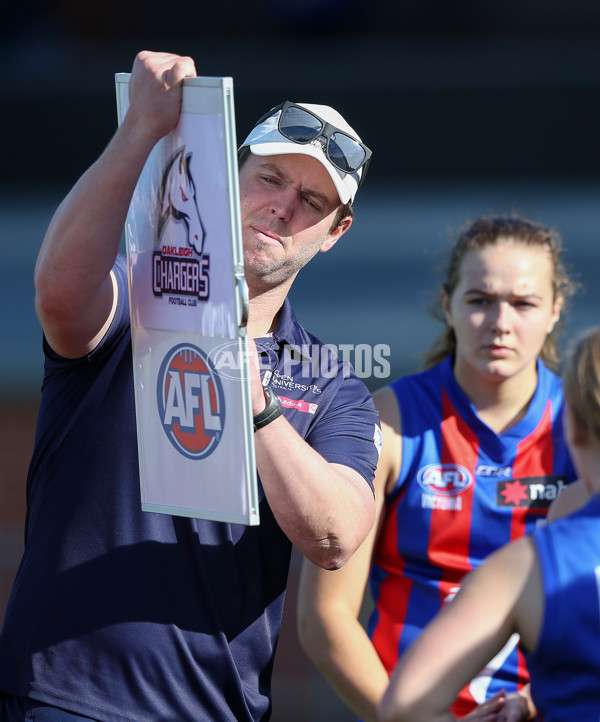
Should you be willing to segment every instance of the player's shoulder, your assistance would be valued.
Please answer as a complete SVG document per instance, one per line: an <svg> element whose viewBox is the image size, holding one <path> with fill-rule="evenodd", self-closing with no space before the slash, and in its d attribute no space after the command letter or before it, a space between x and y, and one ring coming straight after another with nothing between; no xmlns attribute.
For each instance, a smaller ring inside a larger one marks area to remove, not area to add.
<svg viewBox="0 0 600 722"><path fill-rule="evenodd" d="M566 485L550 505L547 516L547 521L550 522L563 517L567 516L583 507L590 498L589 492L584 484L580 479L570 484Z"/></svg>

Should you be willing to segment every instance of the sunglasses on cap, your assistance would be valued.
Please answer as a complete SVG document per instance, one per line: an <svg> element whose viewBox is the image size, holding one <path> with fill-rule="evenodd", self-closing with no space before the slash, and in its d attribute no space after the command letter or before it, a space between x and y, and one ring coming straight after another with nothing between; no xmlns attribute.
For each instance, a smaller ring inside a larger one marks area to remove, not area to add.
<svg viewBox="0 0 600 722"><path fill-rule="evenodd" d="M281 111L278 120L278 132L289 140L301 144L307 144L316 139L324 136L326 140L325 151L328 160L339 170L345 173L351 174L364 167L359 183L363 180L366 173L368 162L372 154L370 149L357 139L327 122L311 111L289 100L277 106L267 113L256 123L254 127L258 126L268 118Z"/></svg>

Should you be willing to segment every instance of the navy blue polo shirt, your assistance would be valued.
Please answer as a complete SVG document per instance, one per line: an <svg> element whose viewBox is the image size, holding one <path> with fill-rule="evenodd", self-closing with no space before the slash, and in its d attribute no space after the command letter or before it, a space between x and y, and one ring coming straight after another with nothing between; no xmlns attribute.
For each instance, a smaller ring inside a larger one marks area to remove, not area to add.
<svg viewBox="0 0 600 722"><path fill-rule="evenodd" d="M101 721L161 720L175 722L206 720L235 721L269 719L271 706L270 685L292 546L277 524L260 487L260 525L255 527L142 512L140 498L126 268L123 256L114 265L120 291L116 317L101 344L86 359L68 360L55 356L47 346L42 396L35 445L27 482L26 544L0 636L0 691L25 696ZM285 352L310 354L323 345L299 325L287 300L274 335L258 341L273 386L282 399L285 415L297 431L328 460L352 466L371 484L378 455L373 439L378 418L369 392L348 368L332 357L338 373L320 363L313 369L284 359Z"/></svg>

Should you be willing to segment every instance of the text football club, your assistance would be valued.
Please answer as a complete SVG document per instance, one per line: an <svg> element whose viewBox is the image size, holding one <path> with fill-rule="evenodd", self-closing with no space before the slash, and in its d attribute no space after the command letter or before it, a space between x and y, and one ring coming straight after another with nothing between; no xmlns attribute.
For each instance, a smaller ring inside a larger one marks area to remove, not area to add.
<svg viewBox="0 0 600 722"><path fill-rule="evenodd" d="M191 459L198 460L209 456L217 447L221 439L225 421L225 405L223 389L219 378L206 354L199 348L191 344L183 343L172 348L165 356L160 367L157 382L157 398L158 410L163 428L173 446L183 455Z"/></svg>

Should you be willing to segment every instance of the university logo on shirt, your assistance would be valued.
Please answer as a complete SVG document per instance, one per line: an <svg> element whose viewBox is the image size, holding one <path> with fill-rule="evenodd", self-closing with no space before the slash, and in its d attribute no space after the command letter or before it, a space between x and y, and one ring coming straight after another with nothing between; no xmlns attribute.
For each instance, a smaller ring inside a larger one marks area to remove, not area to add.
<svg viewBox="0 0 600 722"><path fill-rule="evenodd" d="M211 455L221 440L225 419L225 406L223 390L219 378L206 354L199 347L184 343L176 346L167 353L161 365L157 382L157 397L158 409L164 431L175 448L186 457L193 459L201 459Z"/></svg>

